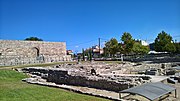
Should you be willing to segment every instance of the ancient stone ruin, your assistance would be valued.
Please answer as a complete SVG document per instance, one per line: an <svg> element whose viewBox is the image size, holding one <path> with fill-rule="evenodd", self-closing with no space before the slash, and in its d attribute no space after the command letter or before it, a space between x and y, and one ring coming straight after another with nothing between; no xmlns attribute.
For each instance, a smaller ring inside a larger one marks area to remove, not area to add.
<svg viewBox="0 0 180 101"><path fill-rule="evenodd" d="M47 82L52 82L57 84L61 84L70 85L87 87L101 89L118 92L125 89L135 86L140 85L144 83L150 82L151 78L150 76L142 75L135 75L137 76L129 75L119 75L120 72L125 73L125 68L121 67L123 65L121 64L117 65L103 64L79 64L74 65L70 64L65 64L63 65L59 65L52 67L29 67L22 69L23 72L28 73L32 75L37 75L47 80ZM94 69L93 71L97 72L96 73L92 73L92 69ZM115 69L119 73L114 73Z"/></svg>
<svg viewBox="0 0 180 101"><path fill-rule="evenodd" d="M48 67L27 67L22 69L18 69L16 70L21 71L30 75L30 77L22 80L28 83L42 85L44 86L60 88L69 90L80 93L96 96L110 99L115 100L123 100L119 98L119 91L120 91L133 87L141 85L152 82L168 82L168 78L171 82L175 80L173 80L167 76L165 75L169 75L170 70L174 64L168 63L159 64L157 63L148 63L144 62L138 63L127 62L115 63L116 62L110 63L91 61L93 62L88 62L69 64L66 63ZM172 77L177 79L180 77L176 76ZM127 96L127 94L126 94L122 96Z"/></svg>
<svg viewBox="0 0 180 101"><path fill-rule="evenodd" d="M0 40L0 66L16 65L23 64L40 63L52 62L65 61L70 61L71 59L72 58L68 55L66 55L66 43L64 42L53 42L35 41L27 41L9 40Z"/></svg>

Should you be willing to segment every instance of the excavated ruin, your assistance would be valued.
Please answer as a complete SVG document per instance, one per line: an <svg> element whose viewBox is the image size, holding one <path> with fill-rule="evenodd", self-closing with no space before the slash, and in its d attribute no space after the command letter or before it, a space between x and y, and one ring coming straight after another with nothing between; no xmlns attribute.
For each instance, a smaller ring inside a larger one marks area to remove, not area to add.
<svg viewBox="0 0 180 101"><path fill-rule="evenodd" d="M128 72L127 69L128 68L129 69L130 68L130 64L97 64L93 63L95 64L78 64L74 65L70 64L64 64L51 67L29 67L22 69L23 72L28 73L32 75L36 75L42 77L42 78L47 80L47 82L52 82L57 84L61 84L78 86L82 86L87 87L100 89L118 92L125 89L135 86L140 85L144 83L150 82L151 78L150 76L142 75L133 76L129 75L128 76L124 75L119 75L119 74Z"/></svg>

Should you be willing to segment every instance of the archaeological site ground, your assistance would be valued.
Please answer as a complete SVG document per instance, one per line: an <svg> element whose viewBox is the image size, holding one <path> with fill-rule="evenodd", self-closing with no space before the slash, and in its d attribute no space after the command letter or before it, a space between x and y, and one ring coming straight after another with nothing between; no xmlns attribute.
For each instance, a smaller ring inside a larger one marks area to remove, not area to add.
<svg viewBox="0 0 180 101"><path fill-rule="evenodd" d="M180 101L180 66L179 55L174 56L166 55L158 55L135 58L127 59L129 58L124 58L124 61L119 60L109 61L72 61L71 57L66 54L66 44L60 42L56 43L52 42L40 42L14 41L1 41L0 53L1 51L0 84L0 100L3 101L45 101L43 100L52 101L101 101L108 100L131 101L175 101ZM161 86L165 86L168 88L161 88Z"/></svg>
<svg viewBox="0 0 180 101"><path fill-rule="evenodd" d="M0 0L0 101L180 101L180 0Z"/></svg>

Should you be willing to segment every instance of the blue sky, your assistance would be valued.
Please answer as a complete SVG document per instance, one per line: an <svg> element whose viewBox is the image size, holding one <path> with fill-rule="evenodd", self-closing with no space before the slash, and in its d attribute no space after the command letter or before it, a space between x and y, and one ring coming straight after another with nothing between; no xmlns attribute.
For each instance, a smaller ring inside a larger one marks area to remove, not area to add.
<svg viewBox="0 0 180 101"><path fill-rule="evenodd" d="M138 39L147 40L149 43L154 41L158 33L163 30L173 36L176 40L180 41L180 0L0 0L0 39L11 40L22 40L28 37L33 36L39 37L45 41L55 41L59 42L64 41L67 45L67 49L71 49L75 52L80 52L83 48L87 48L93 45L98 44L98 37L102 38L101 45L107 40L113 37L119 40L120 42L120 38L124 32L128 32L132 34L133 38Z"/></svg>

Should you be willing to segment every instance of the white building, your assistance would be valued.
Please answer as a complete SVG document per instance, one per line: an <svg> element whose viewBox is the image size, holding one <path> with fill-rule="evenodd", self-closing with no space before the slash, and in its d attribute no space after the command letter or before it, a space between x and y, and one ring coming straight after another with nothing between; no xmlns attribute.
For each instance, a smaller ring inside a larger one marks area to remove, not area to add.
<svg viewBox="0 0 180 101"><path fill-rule="evenodd" d="M141 44L144 46L148 46L148 43L146 41L142 40L141 39Z"/></svg>

